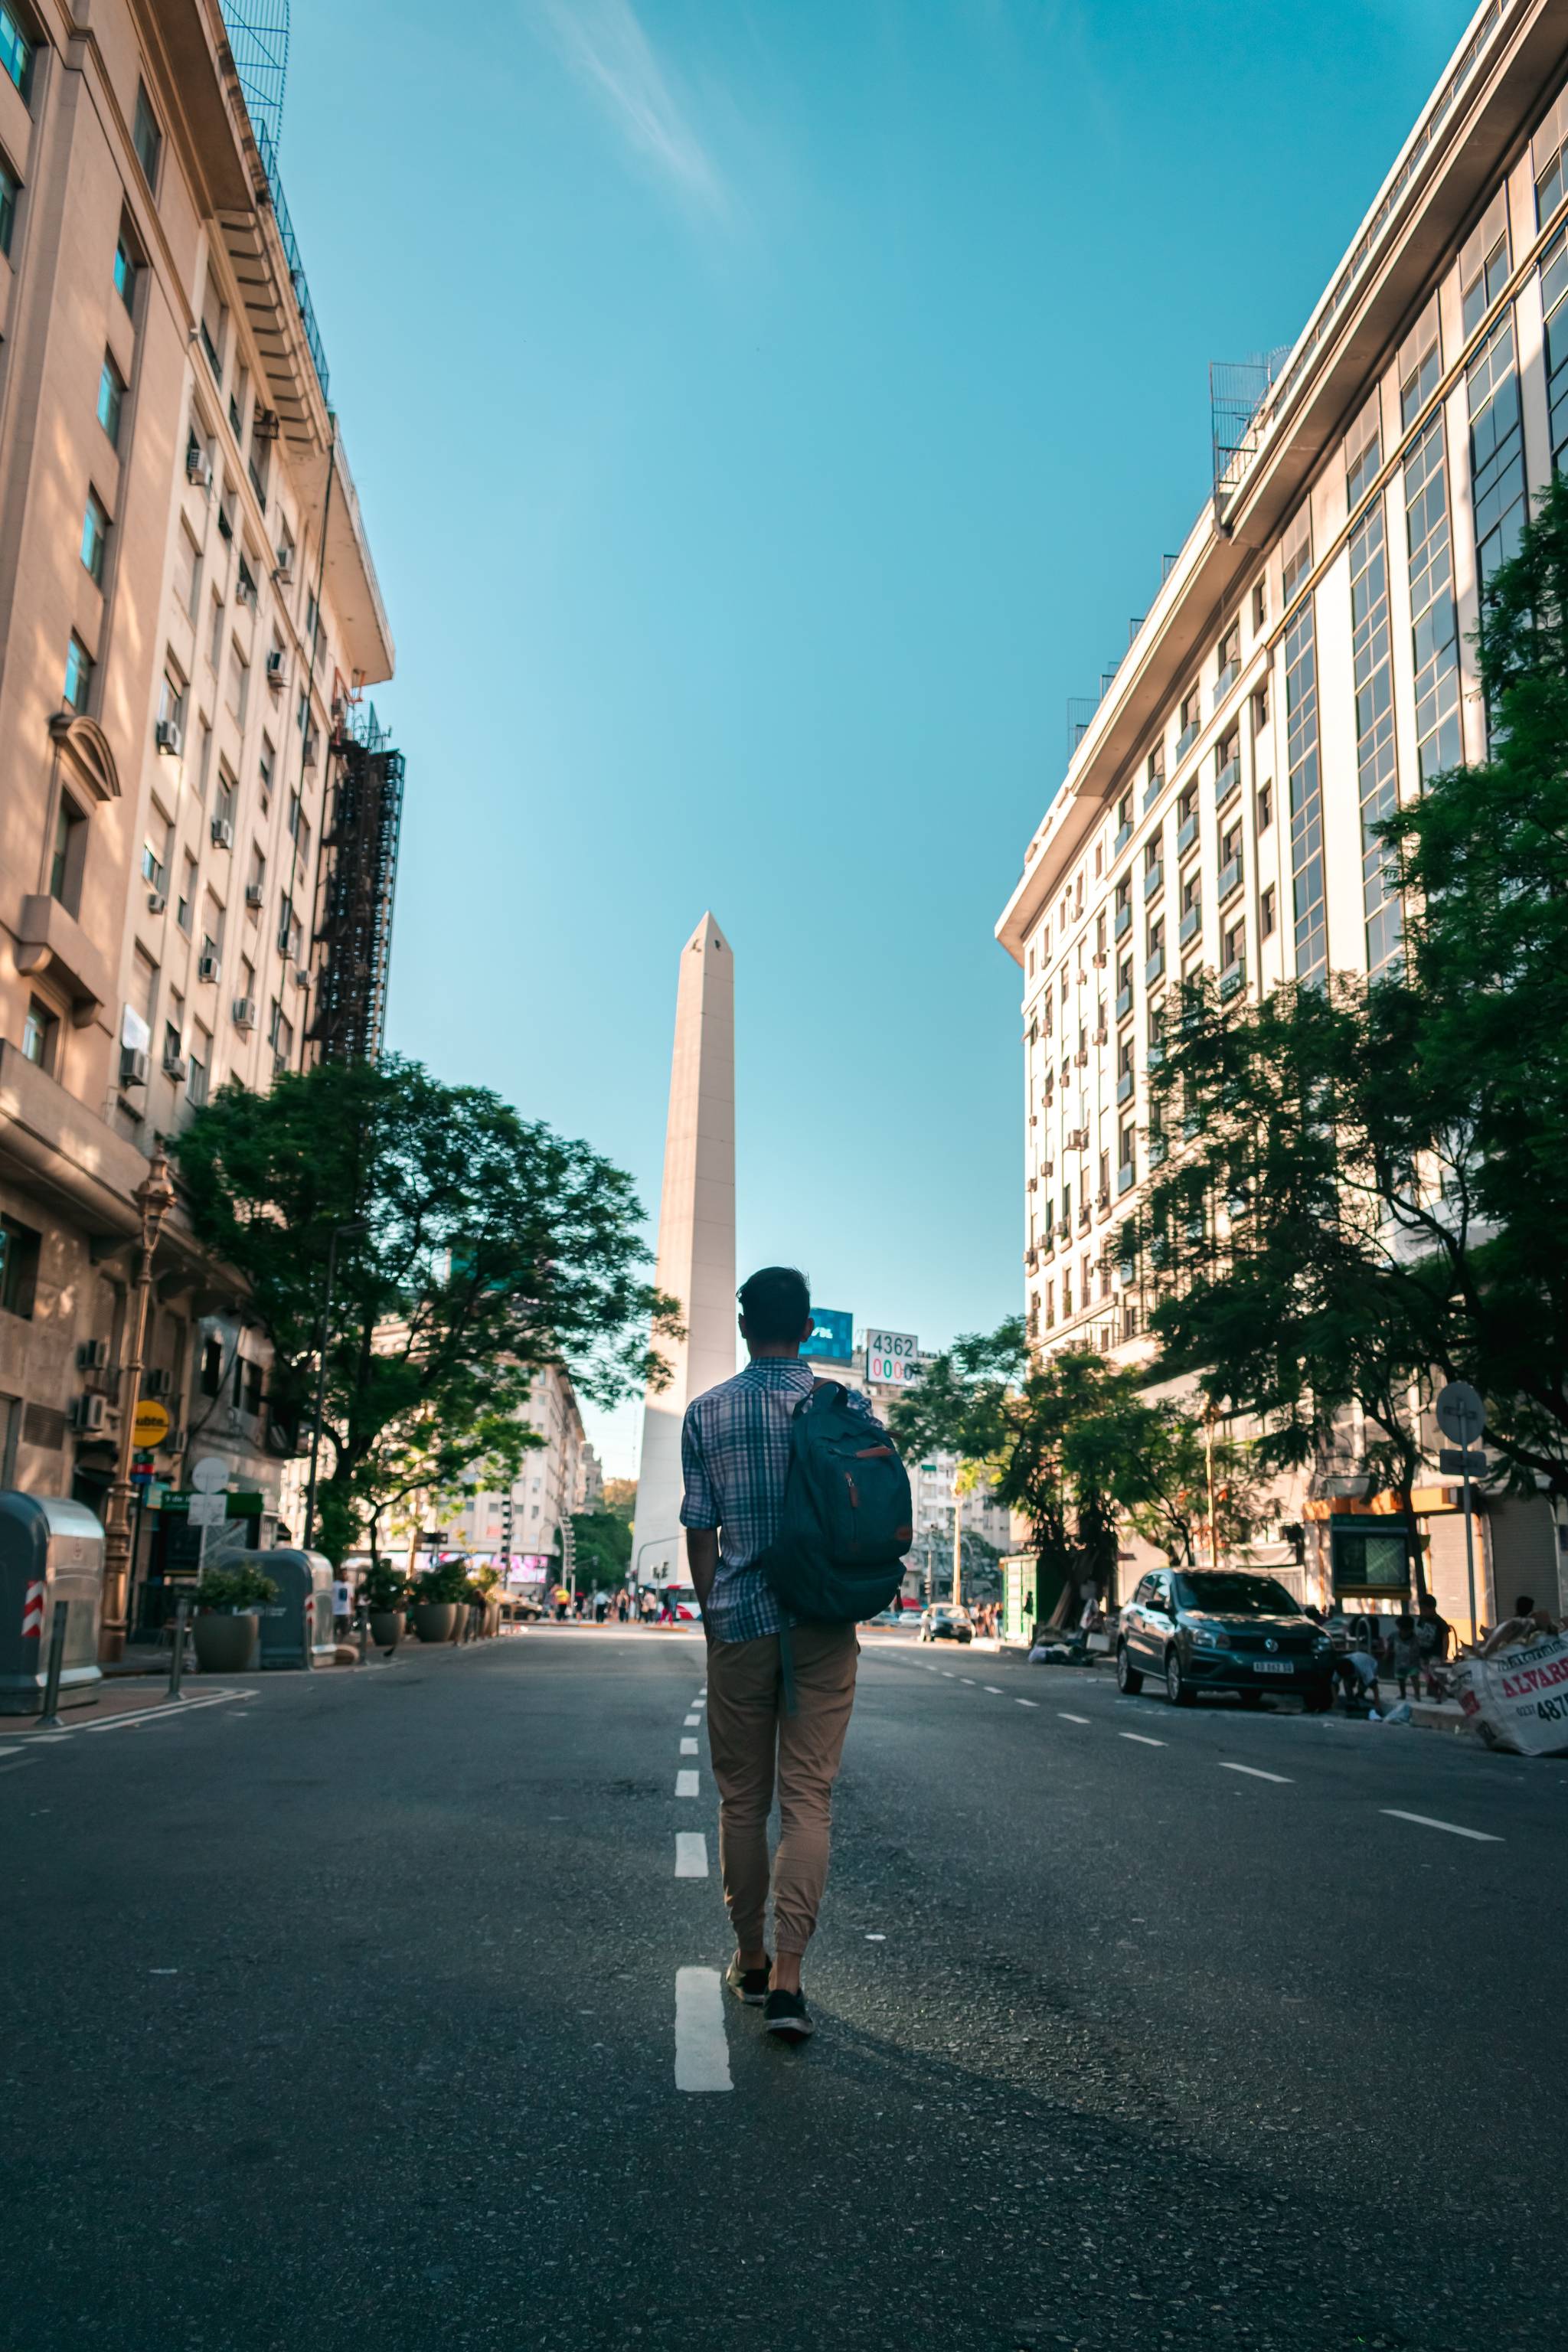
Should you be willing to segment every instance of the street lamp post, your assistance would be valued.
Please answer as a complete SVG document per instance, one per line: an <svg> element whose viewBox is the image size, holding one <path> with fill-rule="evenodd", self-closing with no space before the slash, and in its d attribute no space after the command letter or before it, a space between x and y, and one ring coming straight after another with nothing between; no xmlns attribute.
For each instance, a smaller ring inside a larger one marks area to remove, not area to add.
<svg viewBox="0 0 1568 2352"><path fill-rule="evenodd" d="M110 1492L104 1527L104 1591L100 1657L106 1663L121 1659L126 1644L132 1543L130 1517L133 1489L131 1473L154 1252L163 1223L176 1201L166 1156L160 1143L152 1156L147 1173L133 1196L140 1214L138 1261L131 1304L127 1349L118 1384L119 1425L116 1472Z"/></svg>
<svg viewBox="0 0 1568 2352"><path fill-rule="evenodd" d="M324 1292L319 1334L318 1364L302 1549L310 1551L314 1529L320 1447L323 1418L326 1364L339 1239L364 1230L365 1220L355 1218L334 1226L330 1233Z"/></svg>

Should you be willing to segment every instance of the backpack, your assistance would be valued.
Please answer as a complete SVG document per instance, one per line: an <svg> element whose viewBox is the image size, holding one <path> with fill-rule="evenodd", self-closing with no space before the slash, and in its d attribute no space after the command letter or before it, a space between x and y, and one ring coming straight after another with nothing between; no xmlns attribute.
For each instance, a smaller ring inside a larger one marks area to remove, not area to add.
<svg viewBox="0 0 1568 2352"><path fill-rule="evenodd" d="M887 1432L871 1415L850 1405L846 1389L837 1382L817 1381L794 1409L791 1425L791 1454L782 1517L775 1538L755 1563L783 1606L797 1618L812 1623L866 1621L889 1606L902 1584L902 1560L913 1540L911 1492L908 1475Z"/></svg>

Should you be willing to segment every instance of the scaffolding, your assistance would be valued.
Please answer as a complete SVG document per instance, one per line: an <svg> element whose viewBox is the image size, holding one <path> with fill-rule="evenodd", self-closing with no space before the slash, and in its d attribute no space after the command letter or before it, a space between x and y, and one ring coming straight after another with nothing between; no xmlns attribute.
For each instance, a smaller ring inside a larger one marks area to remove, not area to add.
<svg viewBox="0 0 1568 2352"><path fill-rule="evenodd" d="M258 142L265 141L275 157L281 132L289 37L289 0L222 0L223 16L241 88Z"/></svg>
<svg viewBox="0 0 1568 2352"><path fill-rule="evenodd" d="M314 1012L308 1034L323 1061L377 1060L383 1049L405 771L404 758L377 722L374 706L359 705L348 709L333 747L337 771L320 874L314 930L317 962Z"/></svg>

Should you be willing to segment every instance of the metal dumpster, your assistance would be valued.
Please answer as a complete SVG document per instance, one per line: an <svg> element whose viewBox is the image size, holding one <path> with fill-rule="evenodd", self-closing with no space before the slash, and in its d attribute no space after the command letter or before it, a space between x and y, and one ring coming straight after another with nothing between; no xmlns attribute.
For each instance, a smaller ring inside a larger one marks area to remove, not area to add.
<svg viewBox="0 0 1568 2352"><path fill-rule="evenodd" d="M0 1489L0 1715L41 1714L55 1606L63 1600L68 1608L59 1698L61 1707L90 1702L102 1678L98 1660L101 1615L104 1537L100 1522L85 1506L63 1497L37 1496Z"/></svg>
<svg viewBox="0 0 1568 2352"><path fill-rule="evenodd" d="M242 1554L243 1562L273 1579L279 1589L273 1602L258 1605L260 1625L259 1665L263 1668L308 1668L331 1662L335 1646L332 1602L334 1572L330 1563L320 1554L287 1548Z"/></svg>

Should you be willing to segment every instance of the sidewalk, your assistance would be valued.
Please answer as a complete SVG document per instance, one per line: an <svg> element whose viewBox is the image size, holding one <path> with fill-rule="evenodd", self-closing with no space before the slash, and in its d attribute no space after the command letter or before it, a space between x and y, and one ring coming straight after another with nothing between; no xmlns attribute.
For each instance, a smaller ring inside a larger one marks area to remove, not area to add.
<svg viewBox="0 0 1568 2352"><path fill-rule="evenodd" d="M107 1726L114 1721L164 1710L168 1705L166 1681L107 1680L93 1687L93 1697L81 1704L68 1704L69 1692L62 1692L58 1728L42 1729L38 1716L0 1716L0 1756L15 1752L17 1747L34 1741L47 1742L68 1737L75 1730ZM203 1676L187 1674L176 1706L255 1696L261 1675Z"/></svg>

